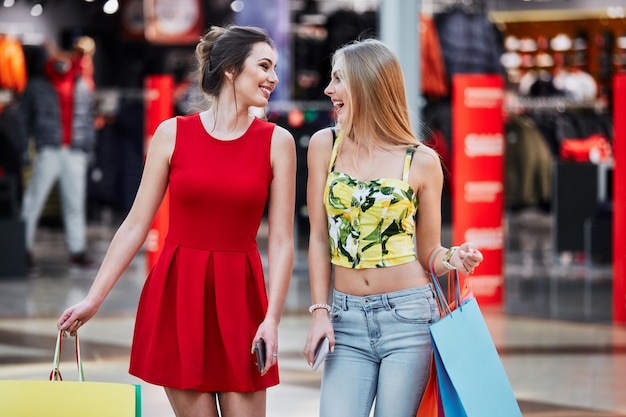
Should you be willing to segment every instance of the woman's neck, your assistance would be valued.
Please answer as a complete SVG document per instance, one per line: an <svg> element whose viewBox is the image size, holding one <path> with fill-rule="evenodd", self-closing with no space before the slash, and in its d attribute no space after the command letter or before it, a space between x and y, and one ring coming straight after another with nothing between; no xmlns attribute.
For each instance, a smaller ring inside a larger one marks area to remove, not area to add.
<svg viewBox="0 0 626 417"><path fill-rule="evenodd" d="M248 129L254 117L249 113L247 108L236 111L232 107L215 104L212 107L200 114L201 119L204 126L208 133L214 137L226 140L240 137Z"/></svg>

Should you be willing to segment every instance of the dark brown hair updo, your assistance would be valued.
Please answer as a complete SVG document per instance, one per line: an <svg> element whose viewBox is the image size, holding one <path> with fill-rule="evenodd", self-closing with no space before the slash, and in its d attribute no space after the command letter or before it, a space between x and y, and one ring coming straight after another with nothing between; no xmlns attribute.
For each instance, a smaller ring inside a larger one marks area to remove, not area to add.
<svg viewBox="0 0 626 417"><path fill-rule="evenodd" d="M214 97L218 95L223 84L226 71L230 71L236 76L242 71L244 63L251 51L253 44L260 42L264 42L274 48L273 42L269 36L263 29L255 27L230 25L225 27L213 26L202 36L196 48L195 54L199 65L199 81L201 90L206 94Z"/></svg>

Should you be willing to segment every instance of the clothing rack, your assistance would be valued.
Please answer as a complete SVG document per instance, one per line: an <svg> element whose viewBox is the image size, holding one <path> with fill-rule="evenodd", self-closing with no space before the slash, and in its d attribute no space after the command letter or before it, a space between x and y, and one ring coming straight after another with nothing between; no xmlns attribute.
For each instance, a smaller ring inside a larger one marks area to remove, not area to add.
<svg viewBox="0 0 626 417"><path fill-rule="evenodd" d="M492 2L498 0L422 0L422 11L430 15L449 11L457 9L470 14L486 14L493 7L490 7Z"/></svg>
<svg viewBox="0 0 626 417"><path fill-rule="evenodd" d="M564 112L568 110L574 110L591 109L599 114L605 112L607 108L607 103L598 100L588 101L578 101L570 99L566 97L555 96L551 97L528 97L517 96L507 99L503 109L508 113L520 113L521 111L544 110L555 110L560 112Z"/></svg>

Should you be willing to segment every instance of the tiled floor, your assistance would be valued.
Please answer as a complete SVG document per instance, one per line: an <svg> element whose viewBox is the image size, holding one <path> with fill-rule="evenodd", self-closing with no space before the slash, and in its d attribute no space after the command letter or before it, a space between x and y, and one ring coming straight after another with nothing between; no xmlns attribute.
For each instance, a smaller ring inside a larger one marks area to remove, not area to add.
<svg viewBox="0 0 626 417"><path fill-rule="evenodd" d="M626 417L626 327L597 323L550 320L510 314L499 308L484 308L483 312L522 410L525 417ZM0 279L0 379L46 379L50 370L55 339L55 320L63 308L81 299L88 289L95 270L71 270L66 263L67 255L60 230L42 228L38 236L35 257L39 265L39 272L26 277ZM81 343L87 380L133 383L142 384L143 415L153 417L174 417L162 389L139 381L127 373L128 359L135 307L145 274L145 259L140 253L114 289L96 317L81 330ZM317 415L320 373L309 370L301 354L308 325L308 315L302 311L309 303L305 252L299 251L285 314L280 327L280 347L281 385L268 390L268 417L312 417ZM89 231L90 251L96 262L100 260L114 231L110 219L90 224ZM73 365L69 356L63 362L64 378L73 380Z"/></svg>

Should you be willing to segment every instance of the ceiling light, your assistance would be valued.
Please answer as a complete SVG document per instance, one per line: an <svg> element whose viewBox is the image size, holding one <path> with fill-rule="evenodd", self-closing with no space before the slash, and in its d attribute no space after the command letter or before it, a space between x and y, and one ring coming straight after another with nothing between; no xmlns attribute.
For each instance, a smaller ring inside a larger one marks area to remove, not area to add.
<svg viewBox="0 0 626 417"><path fill-rule="evenodd" d="M39 2L32 7L30 12L31 16L36 17L40 16L42 14L43 10L43 7Z"/></svg>
<svg viewBox="0 0 626 417"><path fill-rule="evenodd" d="M244 2L240 0L236 0L232 2L230 6L233 11L236 12L240 12L243 10L244 6Z"/></svg>
<svg viewBox="0 0 626 417"><path fill-rule="evenodd" d="M617 6L613 7L608 7L607 10L607 15L611 18L622 18L626 17L626 12L624 8L620 6Z"/></svg>
<svg viewBox="0 0 626 417"><path fill-rule="evenodd" d="M119 7L119 4L117 0L107 0L103 7L103 9L104 13L109 14L114 14L118 11Z"/></svg>

